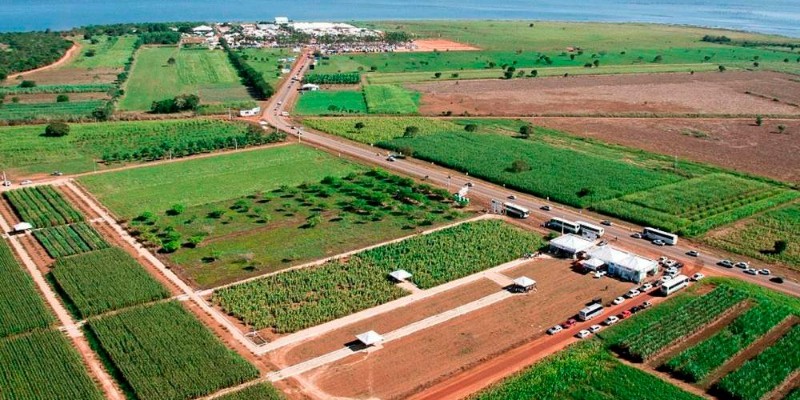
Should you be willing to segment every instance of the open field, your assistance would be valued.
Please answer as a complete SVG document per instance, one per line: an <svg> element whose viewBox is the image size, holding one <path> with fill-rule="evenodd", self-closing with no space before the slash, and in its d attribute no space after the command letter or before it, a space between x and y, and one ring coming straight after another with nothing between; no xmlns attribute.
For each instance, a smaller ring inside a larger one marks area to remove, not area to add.
<svg viewBox="0 0 800 400"><path fill-rule="evenodd" d="M367 108L362 91L340 90L333 91L325 90L319 91L304 92L299 98L297 104L294 109L294 113L301 115L328 115L351 114L361 114L367 112Z"/></svg>
<svg viewBox="0 0 800 400"><path fill-rule="evenodd" d="M202 396L223 388L235 385L257 377L258 371L238 355L224 346L216 337L177 302L170 302L135 308L114 315L91 321L87 328L98 340L103 352L121 375L124 383L138 399L180 400Z"/></svg>
<svg viewBox="0 0 800 400"><path fill-rule="evenodd" d="M51 186L36 186L38 187L24 188L5 192L3 194L22 221L28 222L36 228L44 228L83 221L84 217L76 210Z"/></svg>
<svg viewBox="0 0 800 400"><path fill-rule="evenodd" d="M422 93L420 112L429 115L439 115L448 111L456 114L510 116L547 114L551 115L632 114L658 113L663 114L793 114L800 114L800 84L787 75L768 72L710 72L690 74L647 74L588 76L515 80L485 80L415 84L408 87Z"/></svg>
<svg viewBox="0 0 800 400"><path fill-rule="evenodd" d="M224 51L211 51L203 49L189 50L180 50L174 47L147 47L140 50L128 81L125 86L126 93L120 104L120 109L128 111L140 111L149 110L153 101L162 100L185 94L197 94L203 103L250 100L251 99L236 72L230 64ZM167 64L170 57L175 59L175 65ZM156 75L160 79L151 79Z"/></svg>
<svg viewBox="0 0 800 400"><path fill-rule="evenodd" d="M242 147L249 142L247 137L248 125L243 123L233 123L208 119L146 121L128 122L70 124L70 135L61 138L43 137L45 125L20 126L0 128L0 136L9 139L0 141L0 168L11 174L40 174L58 171L68 174L80 173L107 167L106 161L113 164L149 160L168 157L179 157L192 154L201 150L218 149L217 143L221 142L224 148L233 148L237 145Z"/></svg>
<svg viewBox="0 0 800 400"><path fill-rule="evenodd" d="M82 222L73 224L51 227L37 230L33 232L34 236L45 249L49 255L53 258L65 257L106 248L109 246L102 237L89 225Z"/></svg>
<svg viewBox="0 0 800 400"><path fill-rule="evenodd" d="M78 40L81 46L81 54L62 68L75 68L91 70L98 68L117 68L121 70L132 54L138 37L134 35L125 35L123 36L97 36L92 38L98 42L93 45L91 40L79 39L75 38L74 40ZM93 51L94 55L90 55Z"/></svg>
<svg viewBox="0 0 800 400"><path fill-rule="evenodd" d="M0 120L11 121L15 121L34 120L38 121L45 120L66 120L84 118L90 117L93 111L103 106L104 101L98 100L88 100L86 101L76 101L59 103L53 102L6 104L0 107Z"/></svg>
<svg viewBox="0 0 800 400"><path fill-rule="evenodd" d="M58 259L54 265L52 273L59 290L63 292L82 318L86 318L122 308L166 298L169 294L164 287L155 280L126 252L118 248L110 248L66 258Z"/></svg>
<svg viewBox="0 0 800 400"><path fill-rule="evenodd" d="M289 271L214 292L212 301L227 312L242 319L245 323L259 329L270 327L277 333L288 333L319 324L390 301L408 294L388 280L387 274L401 266L413 275L412 280L419 288L429 288L512 260L527 252L534 252L541 244L539 237L498 221L484 221L465 224L358 253L343 261L331 261L318 267ZM469 250L481 247L480 254Z"/></svg>
<svg viewBox="0 0 800 400"><path fill-rule="evenodd" d="M119 68L95 68L91 69L75 68L56 68L24 74L22 79L35 81L39 85L94 84L109 84L115 81L120 70Z"/></svg>
<svg viewBox="0 0 800 400"><path fill-rule="evenodd" d="M54 318L45 305L38 293L31 278L23 269L4 240L0 240L0 283L4 289L0 293L0 338L25 332L39 328L45 328L53 324Z"/></svg>
<svg viewBox="0 0 800 400"><path fill-rule="evenodd" d="M366 144L374 144L403 136L405 129L410 126L418 127L420 135L438 133L438 132L463 129L449 121L417 117L355 117L351 118L307 118L303 120L304 125ZM360 122L364 125L361 129L356 129L356 124Z"/></svg>
<svg viewBox="0 0 800 400"><path fill-rule="evenodd" d="M0 378L0 395L4 399L27 400L58 400L67 398L74 399L99 400L105 398L87 373L80 357L63 334L56 330L46 330L0 340L0 364L3 368Z"/></svg>
<svg viewBox="0 0 800 400"><path fill-rule="evenodd" d="M368 112L372 114L416 114L419 104L419 94L394 85L368 85L364 87L364 95Z"/></svg>
<svg viewBox="0 0 800 400"><path fill-rule="evenodd" d="M800 143L795 139L796 133L800 133L800 122L793 120L773 120L765 117L762 127L756 126L754 118L743 119L615 118L537 118L533 123L580 136L640 149L651 152L673 155L699 162L717 165L729 169L788 182L800 182L800 168L786 168L791 165L800 165ZM786 125L788 134L778 134L777 125Z"/></svg>
<svg viewBox="0 0 800 400"><path fill-rule="evenodd" d="M361 168L347 161L333 162L335 158L322 152L300 145L289 145L279 147L194 160L83 177L79 181L83 184L119 217L133 218L146 211L155 212L168 209L173 205L179 203L189 207L231 199L259 192L273 190L283 185L295 186L304 182L318 181L329 175L342 176Z"/></svg>
<svg viewBox="0 0 800 400"><path fill-rule="evenodd" d="M299 54L293 52L289 49L283 48L265 48L263 49L243 49L238 52L247 58L247 64L262 74L266 82L274 86L276 85L283 75L281 71L284 67L288 68L292 63L287 61L279 62L291 57L295 57Z"/></svg>

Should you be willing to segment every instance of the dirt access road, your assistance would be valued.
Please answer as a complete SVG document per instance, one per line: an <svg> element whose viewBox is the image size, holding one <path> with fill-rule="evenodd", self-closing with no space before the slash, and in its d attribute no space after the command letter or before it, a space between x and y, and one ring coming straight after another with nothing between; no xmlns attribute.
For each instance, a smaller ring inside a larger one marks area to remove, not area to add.
<svg viewBox="0 0 800 400"><path fill-rule="evenodd" d="M16 79L21 76L24 76L29 74L34 73L45 71L57 68L62 66L69 62L71 59L79 54L82 47L79 43L73 41L73 46L58 60L51 64L38 68L9 75L6 80L9 81Z"/></svg>

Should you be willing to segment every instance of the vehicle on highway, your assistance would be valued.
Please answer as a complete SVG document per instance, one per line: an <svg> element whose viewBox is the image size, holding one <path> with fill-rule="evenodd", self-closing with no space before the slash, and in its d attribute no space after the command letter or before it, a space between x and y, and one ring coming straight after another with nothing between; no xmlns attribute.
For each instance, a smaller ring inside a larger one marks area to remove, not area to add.
<svg viewBox="0 0 800 400"><path fill-rule="evenodd" d="M657 239L655 240L653 240L652 243L657 246L664 246L666 244L663 240Z"/></svg>
<svg viewBox="0 0 800 400"><path fill-rule="evenodd" d="M611 226L613 225L611 221L607 220L603 220L602 222L601 220L601 224L607 226Z"/></svg>
<svg viewBox="0 0 800 400"><path fill-rule="evenodd" d="M609 316L604 322L605 325L608 326L614 325L615 323L619 322L619 318L615 316Z"/></svg>
<svg viewBox="0 0 800 400"><path fill-rule="evenodd" d="M577 322L578 321L570 317L565 323L561 324L562 328L564 329L568 329L575 325Z"/></svg>
<svg viewBox="0 0 800 400"><path fill-rule="evenodd" d="M699 256L699 252L695 251L696 250L691 250L686 253L688 256L697 257Z"/></svg>
<svg viewBox="0 0 800 400"><path fill-rule="evenodd" d="M720 260L717 264L724 267L729 268L733 268L734 265L733 262L727 259L722 259L724 260Z"/></svg>
<svg viewBox="0 0 800 400"><path fill-rule="evenodd" d="M630 289L626 294L625 296L629 298L633 298L639 296L641 293L638 289L634 288L635 289Z"/></svg>
<svg viewBox="0 0 800 400"><path fill-rule="evenodd" d="M553 335L562 331L563 331L563 329L561 325L556 325L547 330L547 334L552 335Z"/></svg>
<svg viewBox="0 0 800 400"><path fill-rule="evenodd" d="M763 269L758 270L759 274L768 276L771 275L771 271L768 269L765 268Z"/></svg>
<svg viewBox="0 0 800 400"><path fill-rule="evenodd" d="M641 307L644 309L650 308L652 305L653 304L649 301L646 301L641 304Z"/></svg>
<svg viewBox="0 0 800 400"><path fill-rule="evenodd" d="M618 297L614 299L612 303L615 305L618 305L624 302L625 300L625 298L623 297Z"/></svg>
<svg viewBox="0 0 800 400"><path fill-rule="evenodd" d="M649 227L645 227L642 232L642 235L646 238L654 241L659 240L664 244L672 246L677 245L678 240L678 236L674 234Z"/></svg>
<svg viewBox="0 0 800 400"><path fill-rule="evenodd" d="M757 270L756 270L752 268L748 268L743 270L744 273L752 275L756 275L758 274Z"/></svg>
<svg viewBox="0 0 800 400"><path fill-rule="evenodd" d="M626 310L616 316L620 319L625 319L631 316L632 314L632 312L628 310Z"/></svg>
<svg viewBox="0 0 800 400"><path fill-rule="evenodd" d="M289 117L290 114L288 113L290 112L284 111L282 113L281 111L281 116L285 117ZM293 127L292 128L293 130Z"/></svg>
<svg viewBox="0 0 800 400"><path fill-rule="evenodd" d="M546 211L551 211L551 207L548 205L543 205L545 206L541 206L540 209Z"/></svg>
<svg viewBox="0 0 800 400"><path fill-rule="evenodd" d="M630 236L633 238L637 239L641 239L642 237L641 233L636 232L638 233L634 233Z"/></svg>
<svg viewBox="0 0 800 400"><path fill-rule="evenodd" d="M639 290L643 293L648 292L653 289L653 285L650 283L646 283L640 287Z"/></svg>
<svg viewBox="0 0 800 400"><path fill-rule="evenodd" d="M589 337L591 334L591 332L587 330L580 330L575 336L581 339L583 339Z"/></svg>
<svg viewBox="0 0 800 400"><path fill-rule="evenodd" d="M705 276L704 274L700 273L695 273L691 278L692 281L697 281L702 280Z"/></svg>
<svg viewBox="0 0 800 400"><path fill-rule="evenodd" d="M392 156L388 156L386 160L390 162L394 162L396 160L395 157Z"/></svg>
<svg viewBox="0 0 800 400"><path fill-rule="evenodd" d="M749 264L747 262L741 261L736 263L735 262L734 266L740 268L744 269L748 269L749 268Z"/></svg>
<svg viewBox="0 0 800 400"><path fill-rule="evenodd" d="M600 325L593 325L588 328L588 330L592 333L596 333L602 329L602 326Z"/></svg>
<svg viewBox="0 0 800 400"><path fill-rule="evenodd" d="M510 195L509 194L508 199L512 200L516 200L517 197L516 196L512 194L513 195Z"/></svg>
<svg viewBox="0 0 800 400"><path fill-rule="evenodd" d="M27 180L22 180L20 183L20 185L28 185L33 183L33 181L31 180L25 179Z"/></svg>

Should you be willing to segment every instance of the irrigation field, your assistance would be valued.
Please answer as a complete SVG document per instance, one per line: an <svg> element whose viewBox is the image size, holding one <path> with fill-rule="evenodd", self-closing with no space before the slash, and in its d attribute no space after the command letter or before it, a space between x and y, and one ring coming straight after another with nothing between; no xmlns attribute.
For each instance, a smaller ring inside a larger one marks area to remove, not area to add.
<svg viewBox="0 0 800 400"><path fill-rule="evenodd" d="M64 257L106 248L109 246L102 237L89 225L82 222L69 225L64 225L41 229L37 230L33 232L35 238L40 242L47 252L52 258Z"/></svg>
<svg viewBox="0 0 800 400"><path fill-rule="evenodd" d="M297 104L294 109L294 114L305 115L334 115L363 114L367 112L367 108L364 98L364 94L360 91L352 91L348 90L336 91L329 91L318 91L304 92L299 98Z"/></svg>
<svg viewBox="0 0 800 400"><path fill-rule="evenodd" d="M51 186L38 186L4 192L4 196L9 202L11 206L18 215L22 221L29 222L36 228L44 228L84 221L84 217L76 210Z"/></svg>
<svg viewBox="0 0 800 400"><path fill-rule="evenodd" d="M46 328L54 323L54 318L43 302L37 291L31 278L15 258L11 250L4 240L0 240L0 283L4 289L0 293L0 338L33 330Z"/></svg>
<svg viewBox="0 0 800 400"><path fill-rule="evenodd" d="M3 104L0 108L0 120L11 121L38 120L64 120L86 118L90 117L93 111L103 106L105 102L98 100L92 100L88 101L78 101L58 103L19 103Z"/></svg>
<svg viewBox="0 0 800 400"><path fill-rule="evenodd" d="M372 114L417 114L420 98L420 93L410 91L395 85L366 85L363 90L368 112Z"/></svg>

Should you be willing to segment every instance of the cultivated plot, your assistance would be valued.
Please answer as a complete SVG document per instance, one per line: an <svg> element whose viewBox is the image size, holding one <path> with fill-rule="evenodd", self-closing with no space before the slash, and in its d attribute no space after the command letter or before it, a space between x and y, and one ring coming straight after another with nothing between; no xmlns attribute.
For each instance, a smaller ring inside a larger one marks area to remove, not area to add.
<svg viewBox="0 0 800 400"><path fill-rule="evenodd" d="M45 306L35 287L31 278L23 269L4 240L0 244L0 282L4 288L0 293L0 333L0 338L50 326L54 321L52 314Z"/></svg>

